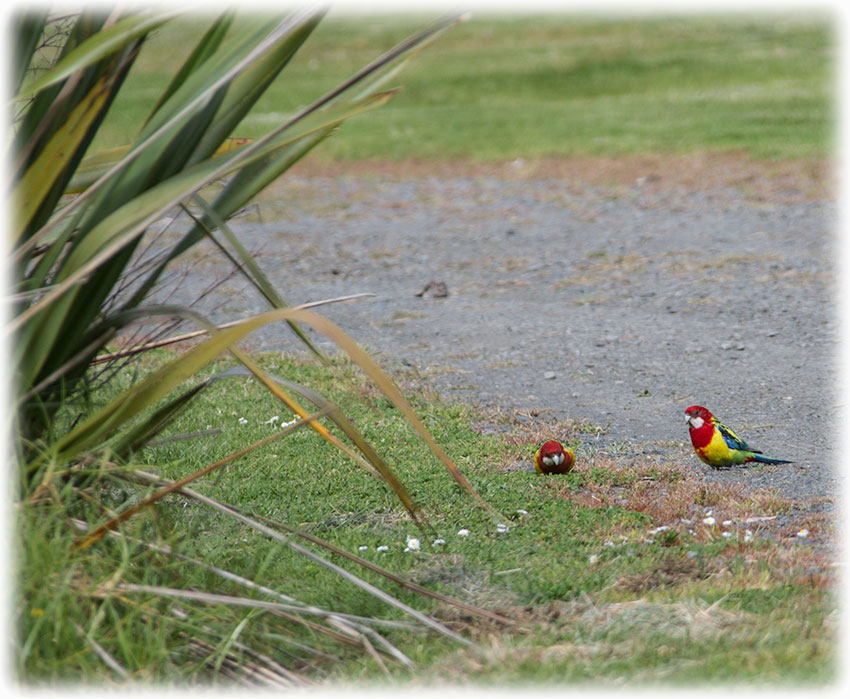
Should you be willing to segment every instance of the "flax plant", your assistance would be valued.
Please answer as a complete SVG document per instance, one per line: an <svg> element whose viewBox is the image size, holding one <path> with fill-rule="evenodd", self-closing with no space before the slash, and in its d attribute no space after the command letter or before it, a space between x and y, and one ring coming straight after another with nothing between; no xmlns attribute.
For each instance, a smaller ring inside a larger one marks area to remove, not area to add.
<svg viewBox="0 0 850 699"><path fill-rule="evenodd" d="M146 529L131 524L165 498L187 497L296 550L409 616L415 624L465 644L464 638L293 540L297 533L284 523L263 523L236 505L202 499L187 485L271 442L264 439L177 481L168 482L133 467L133 458L211 383L193 378L221 354L230 352L244 368L242 380L259 380L298 420L273 436L284 440L294 430L311 429L376 478L376 487L391 487L420 529L429 527L427 517L392 468L332 403L305 387L266 374L236 343L267 323L286 323L320 360L324 358L300 328L306 323L336 343L394 403L451 474L483 508L489 508L426 429L393 381L341 330L310 309L288 307L226 222L346 120L385 104L395 93L388 85L410 56L459 18L442 19L405 40L256 140L240 139L234 130L273 81L285 79L284 69L324 16L323 8L302 8L287 14L240 18L229 9L213 19L164 91L153 100L141 130L127 147L91 152L97 134L149 35L178 14L172 10L134 11L98 9L60 18L36 11L15 16L13 56L12 215L7 253L12 287L7 335L14 367L13 444L18 465L17 502L24 533L20 571L38 570L33 560L43 554L62 578L62 591L40 604L41 588L31 580L19 590L20 672L56 674L90 671L74 644L87 648L103 672L122 682L146 672L132 629L153 624L164 648L179 639L182 672L208 672L250 685L284 687L308 684L317 659L338 657L340 645L357 648L385 670L387 662L411 663L378 629L382 620L355 619L343 610L320 610L231 571L215 572L252 590L251 600L208 590L182 590L157 578L157 557L175 558L170 545L141 537L140 550L128 538ZM205 239L212 239L270 304L269 312L218 328L188 308L150 304L149 297L174 261ZM137 382L108 401L87 401L94 365L142 357L149 343L112 354L106 346L136 324L153 320L189 321L205 339L147 375L140 367ZM134 266L157 221L180 210L190 213L191 227L149 267ZM309 646L290 636L291 649L281 657L261 638L283 638L286 624L308 627L324 641ZM136 501L116 510L97 499L105 484L121 481L139 490ZM59 645L47 652L38 642L46 632L45 607L61 620L52 632ZM145 574L135 575L131 559L150 556ZM118 552L115 567L94 555L97 550ZM186 611L206 605L225 611L218 615ZM176 657L170 649L158 661L167 665ZM48 531L63 534L48 541L38 537ZM56 21L61 21L63 40L56 41Z"/></svg>

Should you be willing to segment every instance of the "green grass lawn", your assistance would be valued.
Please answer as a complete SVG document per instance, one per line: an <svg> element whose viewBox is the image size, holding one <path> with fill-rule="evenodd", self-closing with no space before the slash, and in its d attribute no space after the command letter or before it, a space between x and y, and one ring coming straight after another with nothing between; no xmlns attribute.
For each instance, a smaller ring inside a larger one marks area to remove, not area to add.
<svg viewBox="0 0 850 699"><path fill-rule="evenodd" d="M509 521L506 530L464 493L389 402L344 361L329 368L269 354L261 360L266 370L307 385L336 401L396 471L426 513L432 529L417 530L390 489L304 428L192 484L198 492L306 532L428 588L515 619L515 626L503 627L418 595L335 554L330 559L477 642L472 648L432 634L390 630L389 637L418 665L412 670L388 663L386 675L375 661L320 645L331 658L310 669L315 678L328 680L505 683L694 684L725 682L820 685L835 679L836 607L829 566L815 547L771 526L772 519L746 524L745 519L789 513L791 504L774 493L753 494L726 484L706 484L691 470L695 457L682 447L674 459L642 454L641 445L630 445L631 454L607 454L594 447L595 426L576 423L515 422L510 414L480 415L466 407L445 403L411 384L403 385L424 422L485 499ZM149 542L169 543L173 553L151 552L127 539L107 539L75 554L64 518L73 513L94 525L143 496L145 488L108 477L75 485L84 494L65 509L57 504L26 507L22 526L28 554L16 607L25 650L20 664L32 678L115 677L90 646L81 643L81 628L136 680L209 676L187 650L187 634L206 639L223 654L236 639L277 658L285 651L277 642L317 644L316 633L283 631L273 613L171 599L152 593L108 595L104 591L126 582L268 599L175 558L180 554L235 573L307 603L363 616L402 620L405 615L278 543L203 505L173 495L129 520L120 530ZM177 479L276 431L289 414L256 382L231 378L213 385L163 437L214 429L220 432L190 441L166 442L139 455L141 467ZM537 441L550 435L569 441L577 450L578 466L567 476L542 476L526 470ZM807 524L821 543L830 536L827 525ZM189 616L190 625L173 616L175 607ZM420 550L409 550L409 536L419 538ZM113 387L132 379L128 372Z"/></svg>
<svg viewBox="0 0 850 699"><path fill-rule="evenodd" d="M504 160L554 156L741 149L758 158L824 157L832 153L836 95L835 68L837 40L829 15L763 13L759 14L631 17L555 14L533 17L478 16L449 30L421 52L393 82L404 89L385 108L349 122L310 157L324 159L447 159ZM255 138L310 102L432 18L425 15L379 16L356 18L329 14L234 135ZM102 145L119 145L131 141L153 97L166 85L173 65L191 49L203 20L167 24L144 49L113 109Z"/></svg>

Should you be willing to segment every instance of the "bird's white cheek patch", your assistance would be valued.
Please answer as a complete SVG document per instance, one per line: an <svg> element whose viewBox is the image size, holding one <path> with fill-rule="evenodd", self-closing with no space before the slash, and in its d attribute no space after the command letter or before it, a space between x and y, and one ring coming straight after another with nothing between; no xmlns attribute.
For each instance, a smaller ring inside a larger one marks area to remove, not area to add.
<svg viewBox="0 0 850 699"><path fill-rule="evenodd" d="M548 466L552 466L554 463L553 458L547 456L542 458L544 465Z"/></svg>
<svg viewBox="0 0 850 699"><path fill-rule="evenodd" d="M698 417L691 418L689 421L692 427L696 429L700 429L703 425L704 421L701 417L697 416Z"/></svg>

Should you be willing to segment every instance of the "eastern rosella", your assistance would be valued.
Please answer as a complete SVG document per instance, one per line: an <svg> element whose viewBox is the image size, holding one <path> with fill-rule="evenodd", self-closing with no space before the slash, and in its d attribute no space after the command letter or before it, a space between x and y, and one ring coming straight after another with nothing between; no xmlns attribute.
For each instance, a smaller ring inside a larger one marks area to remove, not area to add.
<svg viewBox="0 0 850 699"><path fill-rule="evenodd" d="M768 464L793 463L786 460L764 457L760 451L752 449L730 429L724 425L705 408L700 406L690 406L685 412L691 440L696 453L702 461L714 468L728 467L753 461Z"/></svg>
<svg viewBox="0 0 850 699"><path fill-rule="evenodd" d="M547 440L540 445L537 450L534 457L534 464L536 471L546 474L556 473L561 474L568 473L572 468L575 462L574 452L557 440Z"/></svg>

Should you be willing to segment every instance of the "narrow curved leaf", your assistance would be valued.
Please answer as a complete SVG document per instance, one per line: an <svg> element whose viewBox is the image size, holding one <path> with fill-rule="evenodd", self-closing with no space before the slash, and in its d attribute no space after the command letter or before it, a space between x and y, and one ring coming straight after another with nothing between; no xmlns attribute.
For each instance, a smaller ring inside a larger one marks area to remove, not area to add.
<svg viewBox="0 0 850 699"><path fill-rule="evenodd" d="M76 157L79 146L83 142L90 127L99 116L110 95L107 87L110 80L110 75L103 75L76 107L64 126L59 129L16 185L12 198L16 205L15 227L9 241L13 244L21 237L42 203L70 162Z"/></svg>
<svg viewBox="0 0 850 699"><path fill-rule="evenodd" d="M420 519L422 515L421 508L392 469L357 429L336 404L309 388L265 372L251 362L247 367L234 367L217 375L216 380L230 377L252 375L273 391L274 387L269 384L273 381L284 386L312 403L334 421L337 425L356 446L364 456L371 467L369 472L385 482L393 491L407 510L414 522L421 526Z"/></svg>
<svg viewBox="0 0 850 699"><path fill-rule="evenodd" d="M112 54L137 39L146 35L172 18L180 14L182 10L161 11L154 15L138 15L125 18L96 33L74 48L54 65L52 69L28 85L15 96L16 100L28 99L40 91L65 79L77 71L83 69Z"/></svg>

